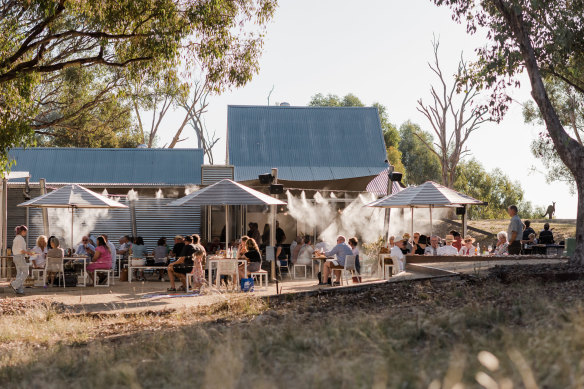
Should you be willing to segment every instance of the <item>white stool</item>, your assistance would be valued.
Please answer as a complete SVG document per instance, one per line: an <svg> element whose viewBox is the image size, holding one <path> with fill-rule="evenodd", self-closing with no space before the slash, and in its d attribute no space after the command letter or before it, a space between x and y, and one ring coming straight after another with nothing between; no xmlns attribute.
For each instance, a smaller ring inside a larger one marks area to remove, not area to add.
<svg viewBox="0 0 584 389"><path fill-rule="evenodd" d="M294 265L293 266L293 277L295 280L296 276L296 268L298 268L302 267L304 270L304 277L302 278L306 279L307 277L307 265L300 264L296 264Z"/></svg>
<svg viewBox="0 0 584 389"><path fill-rule="evenodd" d="M95 269L94 272L94 286L97 287L109 287L110 285L110 274L112 273L112 269ZM98 274L100 273L105 273L107 278L107 282L103 285L99 285L99 279ZM115 285L114 277L112 275L112 285Z"/></svg>
<svg viewBox="0 0 584 389"><path fill-rule="evenodd" d="M265 276L265 282L267 287L268 285L268 272L264 270L258 270L260 271L250 273L252 278L254 278L254 276L257 276L259 280L259 286L262 287L263 285L262 280Z"/></svg>
<svg viewBox="0 0 584 389"><path fill-rule="evenodd" d="M392 278L393 264L385 264L384 267L384 279L389 279L391 276Z"/></svg>

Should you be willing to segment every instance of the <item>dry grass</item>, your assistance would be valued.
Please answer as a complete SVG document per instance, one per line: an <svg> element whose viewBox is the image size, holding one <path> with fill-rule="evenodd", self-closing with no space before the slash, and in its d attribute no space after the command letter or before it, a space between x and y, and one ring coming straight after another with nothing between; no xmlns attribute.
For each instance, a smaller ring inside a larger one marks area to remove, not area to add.
<svg viewBox="0 0 584 389"><path fill-rule="evenodd" d="M3 387L139 387L270 388L340 387L451 388L460 382L467 388L496 382L499 387L528 387L534 382L541 387L584 387L584 306L581 295L584 281L548 284L502 285L494 281L470 283L464 281L433 285L414 283L383 286L354 294L324 295L272 301L269 305L258 299L244 298L203 308L158 314L115 316L73 316L42 306L30 313L0 317L0 381Z"/></svg>

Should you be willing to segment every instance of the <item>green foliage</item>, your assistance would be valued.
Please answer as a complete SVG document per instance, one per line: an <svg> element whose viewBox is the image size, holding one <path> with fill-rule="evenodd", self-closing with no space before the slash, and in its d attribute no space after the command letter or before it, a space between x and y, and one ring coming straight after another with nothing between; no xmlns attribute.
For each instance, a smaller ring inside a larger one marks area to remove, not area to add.
<svg viewBox="0 0 584 389"><path fill-rule="evenodd" d="M165 74L169 69L185 69L187 79L194 68L202 70L209 81L209 87L215 91L245 85L258 70L258 61L262 46L265 26L275 12L276 0L225 0L203 1L153 0L55 1L33 0L24 2L4 2L0 10L0 92L4 98L0 102L0 168L7 165L7 154L10 147L32 144L34 130L41 132L41 143L53 136L73 140L82 138L93 125L100 127L88 144L100 144L99 138L110 138L109 145L132 140L121 133L132 131L115 129L127 121L123 87L128 81ZM70 88L84 80L87 91L80 91ZM121 114L119 124L113 124L111 119ZM68 129L79 133L62 135ZM116 134L123 137L114 141Z"/></svg>
<svg viewBox="0 0 584 389"><path fill-rule="evenodd" d="M563 126L568 129L571 129L573 138L582 144L582 137L584 134L584 94L580 92L573 87L566 83L550 77L545 82L547 92L551 102L554 107ZM575 177L560 158L552 141L547 132L542 131L537 138L532 141L531 146L532 154L542 162L546 170L543 173L548 183L557 182L562 182L567 184L572 194L576 192L575 182ZM541 113L535 106L532 101L524 103L523 112L525 122L536 125L545 126Z"/></svg>
<svg viewBox="0 0 584 389"><path fill-rule="evenodd" d="M524 194L520 184L514 182L499 169L495 169L489 172L485 170L481 163L474 159L460 163L457 169L457 175L454 187L456 190L480 200L488 202L488 206L471 206L469 212L469 217L473 219L482 219L505 218L507 207L511 205L517 205L520 209Z"/></svg>
<svg viewBox="0 0 584 389"><path fill-rule="evenodd" d="M337 95L329 94L325 96L319 92L311 97L311 99L308 105L310 106L343 107L363 107L365 106L361 100L356 96L354 94L350 93L341 98Z"/></svg>
<svg viewBox="0 0 584 389"><path fill-rule="evenodd" d="M433 139L431 134L422 130L418 124L407 121L400 126L399 135L400 139L399 143L399 147L402 157L402 161L407 173L406 183L410 185L418 185L430 180L440 182L441 180L441 169L440 162L436 154L428 150L427 146L418 138L421 137L429 144L433 144Z"/></svg>

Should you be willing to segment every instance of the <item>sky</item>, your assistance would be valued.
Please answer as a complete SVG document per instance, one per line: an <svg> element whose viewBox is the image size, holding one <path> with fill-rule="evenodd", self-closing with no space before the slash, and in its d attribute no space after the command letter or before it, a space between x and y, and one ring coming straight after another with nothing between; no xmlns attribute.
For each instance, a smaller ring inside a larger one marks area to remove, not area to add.
<svg viewBox="0 0 584 389"><path fill-rule="evenodd" d="M315 93L345 95L352 92L367 105L377 102L387 106L390 120L398 126L408 120L418 123L424 130L431 131L431 127L423 115L416 110L418 98L430 102L429 87L438 80L428 67L428 61L432 61L432 40L434 35L440 39L439 57L444 74L455 74L461 53L467 61L475 58L474 49L485 44L484 35L468 36L464 27L453 22L448 8L434 6L431 0L362 0L358 1L338 0L280 0L275 16L268 26L259 73L246 86L212 97L206 118L207 127L221 138L214 150L215 163L225 163L227 105L266 105L269 92L274 87L269 104L285 102L298 106L306 105ZM471 152L469 158L476 158L489 170L499 167L513 180L520 183L525 193L525 199L536 205L546 206L556 201L556 218L576 218L577 197L569 193L568 187L562 183L547 184L542 174L543 166L530 152L530 143L543 128L523 123L521 103L530 100L530 88L527 77L520 77L521 87L512 91L511 95L515 101L502 123L486 123L471 136L467 144ZM168 143L183 118L182 112L176 110L166 119L160 134L160 144ZM188 133L189 139L180 143L178 147L196 147L195 133Z"/></svg>

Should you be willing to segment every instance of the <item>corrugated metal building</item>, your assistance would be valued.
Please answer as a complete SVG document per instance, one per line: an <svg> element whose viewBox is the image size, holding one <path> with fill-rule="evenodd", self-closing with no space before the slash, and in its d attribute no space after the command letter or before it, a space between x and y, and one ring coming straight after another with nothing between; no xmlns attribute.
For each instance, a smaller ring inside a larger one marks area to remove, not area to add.
<svg viewBox="0 0 584 389"><path fill-rule="evenodd" d="M306 107L284 106L228 106L228 162L235 166L234 176L236 181L257 185L258 174L269 173L271 168L278 168L278 180L288 187L311 189L329 189L353 191L365 191L368 183L383 170L387 168L385 145L377 109L373 107Z"/></svg>
<svg viewBox="0 0 584 389"><path fill-rule="evenodd" d="M201 184L203 157L203 149L99 149L77 148L18 148L10 151L10 156L16 163L12 170L30 171L30 183L27 187L23 179L9 181L8 200L8 246L11 246L15 225L26 224L30 226L29 245L33 244L37 236L42 233L42 218L40 209L27 210L15 206L27 199L40 195L39 178L46 178L48 190L70 183L78 183L99 193L106 191L110 195L118 195L123 203L127 203L129 191L137 198L135 205L137 231L139 236L143 236L148 247L153 247L160 236L171 238L176 234L199 233L201 228L201 209L196 207L175 208L165 206L171 201L186 194ZM105 211L77 210L80 227L88 232L108 234L115 242L119 236L132 233L130 209ZM50 224L57 235L67 226L66 210L54 211L49 210Z"/></svg>

